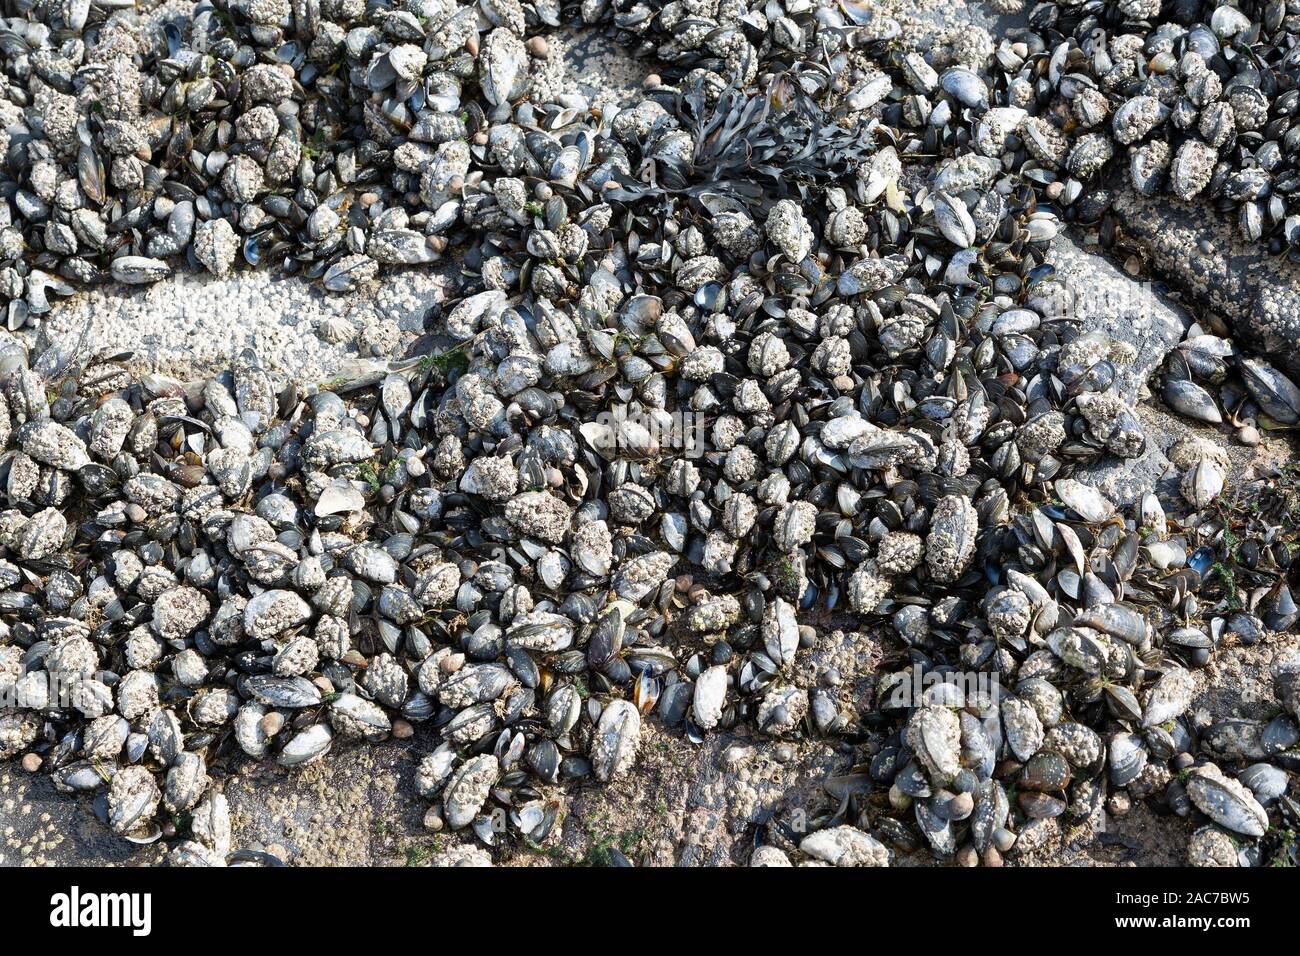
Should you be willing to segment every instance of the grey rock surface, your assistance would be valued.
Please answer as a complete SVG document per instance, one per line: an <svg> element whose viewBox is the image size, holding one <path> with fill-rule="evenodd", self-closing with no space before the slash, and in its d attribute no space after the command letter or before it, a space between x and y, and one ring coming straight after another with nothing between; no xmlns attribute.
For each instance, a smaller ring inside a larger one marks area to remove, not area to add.
<svg viewBox="0 0 1300 956"><path fill-rule="evenodd" d="M1118 389L1134 407L1147 395L1147 380L1181 339L1192 320L1183 309L1157 293L1151 283L1134 280L1103 256L1083 250L1069 235L1058 238L1053 253L1057 281L1067 294L1064 299L1071 315L1088 331L1097 331L1132 348L1132 360L1116 363ZM1117 505L1128 505L1154 486L1171 466L1162 451L1179 438L1185 425L1171 419L1154 429L1145 421L1148 437L1146 452L1135 460L1108 460L1081 471L1080 480L1093 485Z"/></svg>
<svg viewBox="0 0 1300 956"><path fill-rule="evenodd" d="M1118 196L1114 207L1126 234L1138 243L1155 269L1183 291L1195 304L1221 313L1242 342L1300 375L1300 268L1285 257L1272 256L1258 247L1249 247L1238 238L1231 225L1205 206L1179 202L1169 198L1147 199L1126 191Z"/></svg>
<svg viewBox="0 0 1300 956"><path fill-rule="evenodd" d="M1068 291L1071 313L1086 330L1101 332L1113 340L1131 347L1135 356L1129 361L1116 363L1118 388L1125 397L1135 403L1142 395L1146 382L1168 353L1182 338L1193 319L1181 307L1159 294L1152 283L1139 281L1121 271L1106 257L1086 250L1067 234L1059 238L1054 246L1052 261L1056 268L1056 281Z"/></svg>

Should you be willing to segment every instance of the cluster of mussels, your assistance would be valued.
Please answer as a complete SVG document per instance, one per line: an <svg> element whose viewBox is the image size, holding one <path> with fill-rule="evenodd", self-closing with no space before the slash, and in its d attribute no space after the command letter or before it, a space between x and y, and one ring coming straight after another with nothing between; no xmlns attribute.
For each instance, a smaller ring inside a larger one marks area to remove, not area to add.
<svg viewBox="0 0 1300 956"><path fill-rule="evenodd" d="M1013 129L1028 159L1026 175L1060 193L1060 202L1071 204L1094 182L1098 192L1084 203L1096 210L1110 201L1104 174L1111 166L1127 167L1129 184L1144 196L1166 191L1181 200L1210 199L1221 212L1236 214L1241 234L1249 243L1264 240L1274 254L1290 250L1300 239L1300 215L1293 196L1300 188L1300 170L1293 161L1300 147L1300 88L1296 84L1295 38L1300 29L1300 5L1282 0L1247 0L1237 4L1183 0L1121 0L1115 3L1042 3L1031 9L1028 30L1011 32L993 56L1006 91L987 127L975 129L976 149L988 155L1003 155L998 129Z"/></svg>
<svg viewBox="0 0 1300 956"><path fill-rule="evenodd" d="M882 864L917 847L971 864L1034 846L1054 818L1119 814L1136 798L1198 822L1191 860L1235 865L1295 853L1276 834L1300 823L1290 775L1300 766L1300 653L1279 650L1271 666L1278 716L1205 725L1189 715L1201 668L1225 642L1257 644L1294 625L1295 475L1264 476L1248 489L1250 521L1224 506L1226 460L1213 442L1188 444L1176 495L1145 495L1127 515L1091 484L1097 464L1143 456L1148 442L1134 413L1133 348L1082 326L1045 258L1074 187L1040 191L1009 157L1036 135L1015 89L960 64L989 51L899 51L899 26L846 0L582 5L580 16L655 55L664 72L624 108L531 96L530 67L564 13L558 3L320 0L201 1L183 21L151 21L111 1L32 2L0 32L5 71L4 257L11 327L44 309L65 278L152 281L181 253L221 275L241 257L351 289L387 266L458 256L461 287L427 317L426 355L299 392L246 352L225 373L195 384L127 373L123 356L49 350L35 358L9 333L0 342L0 471L8 507L0 513L0 754L49 771L58 789L85 794L113 831L140 842L182 829L170 858L195 865L262 859L234 849L220 777L239 754L300 767L344 741L376 741L425 723L439 738L415 773L433 827L472 831L485 846L547 841L570 786L632 772L646 718L702 741L717 731L839 739L863 761L826 785L831 804L810 835L770 825L754 863ZM1300 390L1280 372L1199 325L1169 361L1164 395L1208 421L1216 387L1234 425L1300 422ZM902 665L869 701L804 667L830 613L897 638ZM1064 40L1020 55L1033 98L1054 101L1053 78L1104 112L1075 68L1108 54ZM1086 18L1135 5L1095 3L1064 10ZM973 692L936 675L992 675Z"/></svg>
<svg viewBox="0 0 1300 956"><path fill-rule="evenodd" d="M857 37L888 44L875 72L840 73L852 106L865 109L883 101L890 125L910 127L930 138L930 149L951 149L986 156L1045 190L1070 218L1093 222L1105 213L1122 178L1143 196L1168 193L1182 200L1210 198L1217 209L1237 216L1242 237L1282 254L1300 242L1300 216L1291 197L1300 189L1300 132L1295 37L1300 34L1300 4L1283 0L1063 0L1025 5L1027 26L1011 26L996 45L978 28L923 56L894 20L869 14L848 2L822 7L809 1L783 4L670 3L657 15L650 4L622 2L613 22L639 42L638 52L692 68L689 74L716 88L753 80L758 64L789 63L805 51L810 29L797 16L815 6L820 35L847 22L860 26ZM829 63L837 72L850 62L842 57ZM1020 2L993 6L1019 13Z"/></svg>

